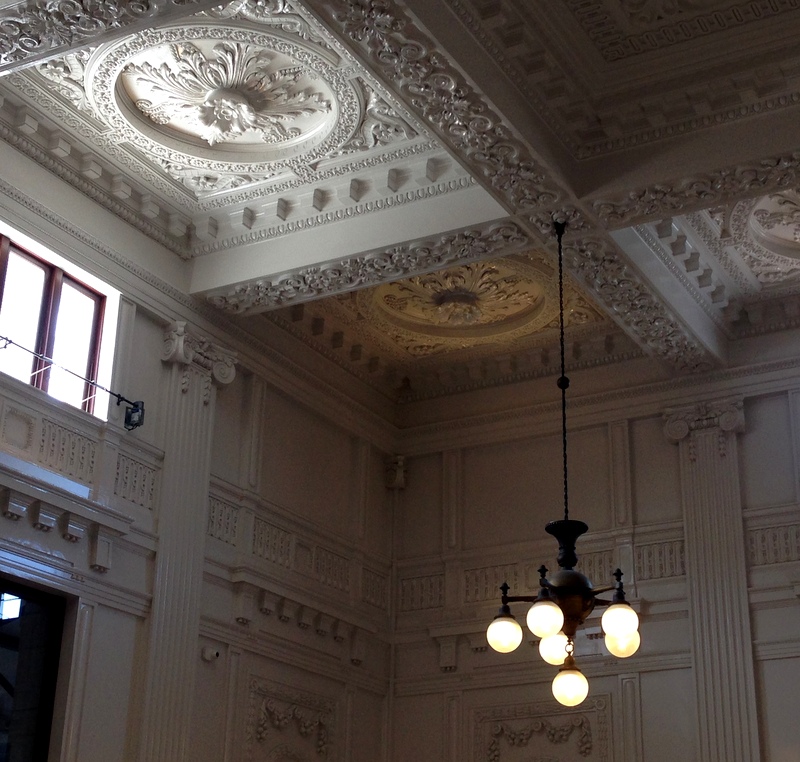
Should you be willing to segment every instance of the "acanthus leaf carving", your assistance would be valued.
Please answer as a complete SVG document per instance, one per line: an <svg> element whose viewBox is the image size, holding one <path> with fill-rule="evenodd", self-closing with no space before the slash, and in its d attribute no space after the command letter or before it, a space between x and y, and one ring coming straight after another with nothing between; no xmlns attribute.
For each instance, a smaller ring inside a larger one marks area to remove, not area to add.
<svg viewBox="0 0 800 762"><path fill-rule="evenodd" d="M400 246L321 267L305 268L282 276L272 281L258 281L240 286L230 293L208 296L209 301L216 306L232 312L242 313L268 309L321 296L345 292L356 288L396 279L455 262L465 262L489 256L495 252L510 253L530 242L527 236L513 221L481 229L467 230L432 241Z"/></svg>
<svg viewBox="0 0 800 762"><path fill-rule="evenodd" d="M123 71L124 76L145 87L146 92L158 100L139 98L135 105L157 124L168 124L176 118L186 122L192 132L197 132L211 146L219 142L230 142L250 131L257 133L265 143L277 143L291 140L301 134L301 130L292 124L298 119L319 112L330 112L331 104L320 91L311 91L306 81L307 71L304 66L285 66L271 69L275 56L265 50L240 43L223 41L215 45L207 56L198 46L189 42L174 43L169 46L170 58L156 67L146 61L128 64Z"/></svg>

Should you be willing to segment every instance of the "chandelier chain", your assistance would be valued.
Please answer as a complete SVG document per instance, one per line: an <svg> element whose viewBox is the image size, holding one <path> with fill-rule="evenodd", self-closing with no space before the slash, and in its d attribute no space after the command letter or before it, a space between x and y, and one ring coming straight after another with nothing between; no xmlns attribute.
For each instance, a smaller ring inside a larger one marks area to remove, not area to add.
<svg viewBox="0 0 800 762"><path fill-rule="evenodd" d="M569 520L568 491L567 429L566 422L566 391L569 385L569 380L565 372L564 306L563 293L563 248L562 239L566 226L566 222L555 220L554 224L556 232L558 245L559 312L560 369L561 374L557 384L561 391L562 445L563 463L564 519Z"/></svg>

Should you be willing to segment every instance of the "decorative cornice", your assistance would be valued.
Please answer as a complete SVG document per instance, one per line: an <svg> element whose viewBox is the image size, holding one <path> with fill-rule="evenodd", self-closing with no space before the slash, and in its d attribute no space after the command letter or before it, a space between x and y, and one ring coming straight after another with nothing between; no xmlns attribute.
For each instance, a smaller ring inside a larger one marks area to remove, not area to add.
<svg viewBox="0 0 800 762"><path fill-rule="evenodd" d="M512 253L531 243L528 237L515 223L509 221L503 224L468 230L431 240L402 245L386 250L380 250L325 266L306 268L284 274L273 281L258 281L238 287L228 294L215 294L208 296L208 300L217 307L235 313L250 313L339 293L427 271L455 262L461 263L496 255Z"/></svg>
<svg viewBox="0 0 800 762"><path fill-rule="evenodd" d="M575 229L584 226L581 214L572 206L568 194L533 156L527 146L513 135L487 101L412 22L392 0L336 0L329 5L315 3L340 33L361 49L386 81L392 82L424 122L443 137L512 211L526 216L535 227L548 235L552 232L552 212L566 205Z"/></svg>
<svg viewBox="0 0 800 762"><path fill-rule="evenodd" d="M601 3L584 0L569 0L569 7L607 63L611 63L691 41L695 39L741 27L747 24L796 10L796 0L772 0L766 3L747 1L732 4L709 0L625 0L618 3L625 18L627 35Z"/></svg>
<svg viewBox="0 0 800 762"><path fill-rule="evenodd" d="M275 225L223 240L197 245L193 250L193 255L198 256L217 252L275 238L296 232L392 208L458 191L475 186L475 181L469 177L461 177L411 190L404 190L393 195L353 204L336 210L324 212ZM331 172L326 175L346 174L348 170L340 173ZM381 164L379 160L369 164Z"/></svg>
<svg viewBox="0 0 800 762"><path fill-rule="evenodd" d="M9 71L81 46L107 41L121 34L129 34L152 24L196 13L219 5L218 0L143 0L135 2L123 2L119 0L39 0L22 7L16 7L0 15L0 71Z"/></svg>
<svg viewBox="0 0 800 762"><path fill-rule="evenodd" d="M644 343L654 355L671 363L680 371L695 372L709 370L712 366L709 356L697 342L689 336L675 315L663 305L617 253L614 246L606 239L588 237L567 242L565 246L565 260L574 274L579 277L611 314L640 342Z"/></svg>
<svg viewBox="0 0 800 762"><path fill-rule="evenodd" d="M676 180L673 185L655 185L629 192L624 198L594 200L592 204L594 211L608 228L615 229L646 221L697 210L724 203L731 200L762 195L770 191L794 187L800 183L800 151L766 158L748 164L729 167L712 172Z"/></svg>
<svg viewBox="0 0 800 762"><path fill-rule="evenodd" d="M220 385L230 384L235 378L235 365L237 361L237 353L225 349L203 337L199 337L187 332L185 321L175 321L166 327L164 334L164 345L161 357L162 361L189 365L194 364L210 375L214 382Z"/></svg>

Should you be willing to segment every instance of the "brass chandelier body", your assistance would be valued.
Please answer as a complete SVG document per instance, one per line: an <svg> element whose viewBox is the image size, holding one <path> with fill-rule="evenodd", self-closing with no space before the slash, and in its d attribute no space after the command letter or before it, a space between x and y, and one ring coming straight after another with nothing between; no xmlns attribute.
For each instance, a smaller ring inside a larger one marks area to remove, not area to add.
<svg viewBox="0 0 800 762"><path fill-rule="evenodd" d="M486 632L489 645L499 652L507 653L519 646L523 637L522 629L512 614L509 603L532 602L526 618L528 627L540 640L539 650L545 661L561 667L553 683L553 694L559 702L568 706L580 704L588 694L588 682L576 665L573 654L575 634L597 605L606 607L602 620L606 646L613 655L624 658L633 654L639 648L638 616L626 601L619 568L614 574L617 584L595 588L587 577L574 569L578 559L575 547L577 539L589 529L585 522L569 519L566 412L566 391L570 383L565 374L564 310L563 301L563 251L562 240L567 224L562 221L555 221L554 225L558 243L560 353L561 373L557 383L561 393L563 470L564 484L564 519L547 523L545 530L557 539L559 546L557 561L560 568L548 578L546 566L540 567L540 588L537 596L509 596L508 584L501 585L501 608ZM597 594L614 590L612 600L598 599Z"/></svg>

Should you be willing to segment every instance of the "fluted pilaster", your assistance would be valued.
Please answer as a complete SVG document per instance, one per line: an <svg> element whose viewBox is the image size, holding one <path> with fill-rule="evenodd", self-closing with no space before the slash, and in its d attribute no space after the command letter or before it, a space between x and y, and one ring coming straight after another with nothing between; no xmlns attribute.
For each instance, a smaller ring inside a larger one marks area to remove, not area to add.
<svg viewBox="0 0 800 762"><path fill-rule="evenodd" d="M741 399L727 399L665 411L665 435L680 447L680 471L685 530L685 550L699 727L699 749L701 762L748 762L759 758L759 747L750 619L747 590L746 562L738 467L737 434L745 429Z"/></svg>
<svg viewBox="0 0 800 762"><path fill-rule="evenodd" d="M198 641L202 574L207 518L211 447L216 385L231 383L235 374L235 356L215 345L188 333L184 322L176 322L167 327L162 360L168 364L169 374L165 396L164 459L157 525L158 537L151 618L146 700L140 759L150 762L179 762L186 759Z"/></svg>

